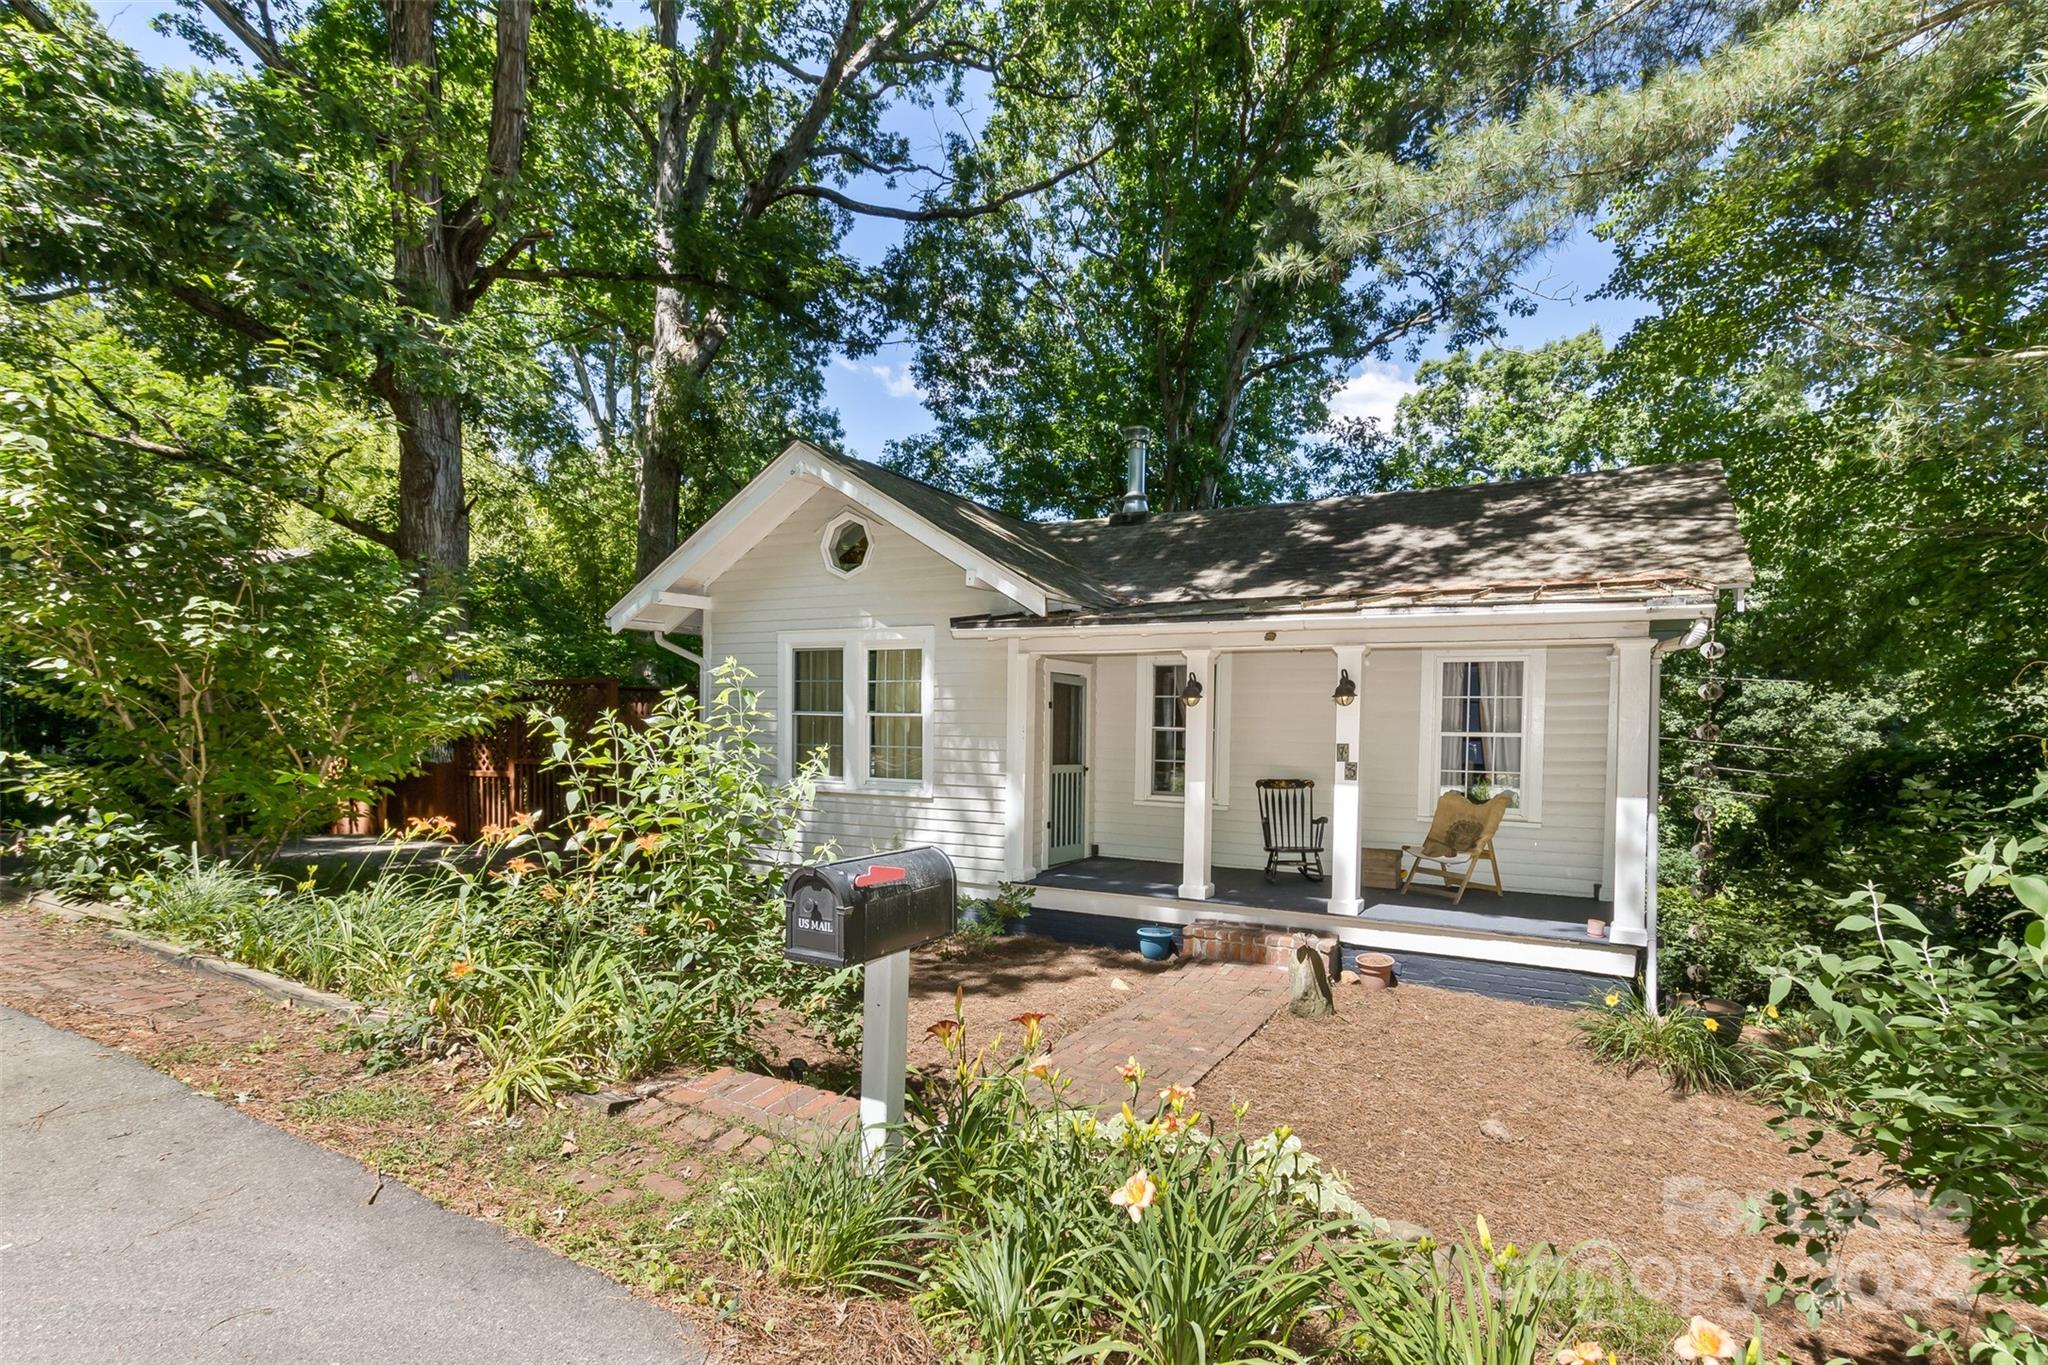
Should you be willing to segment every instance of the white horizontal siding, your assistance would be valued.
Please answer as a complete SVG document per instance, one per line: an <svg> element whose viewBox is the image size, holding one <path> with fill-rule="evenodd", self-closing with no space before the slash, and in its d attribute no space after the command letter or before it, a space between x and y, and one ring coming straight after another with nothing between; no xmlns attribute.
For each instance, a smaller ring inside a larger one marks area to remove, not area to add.
<svg viewBox="0 0 2048 1365"><path fill-rule="evenodd" d="M851 507L835 494L820 492L709 586L713 602L704 656L714 666L729 657L755 673L773 752L781 692L779 636L810 631L933 628L933 685L929 706L929 796L821 792L805 825L805 837L847 856L926 842L943 848L954 859L963 887L986 891L1002 878L1005 837L1005 648L997 642L954 640L948 624L956 616L1017 608L998 593L965 587L964 571L912 538L872 517L866 518L871 543L867 563L850 578L828 571L819 545L826 524Z"/></svg>
<svg viewBox="0 0 2048 1365"><path fill-rule="evenodd" d="M1583 896L1604 880L1609 658L1604 645L1550 648L1547 671L1542 822L1535 827L1510 820L1497 840L1505 879L1513 889ZM1327 816L1335 762L1333 714L1334 656L1326 650L1239 653L1233 656L1228 806L1214 811L1214 862L1221 867L1258 868L1266 861L1253 784L1263 777L1306 777L1317 781L1316 809ZM1361 775L1363 786L1362 843L1389 848L1419 841L1427 826L1418 796L1421 713L1421 651L1381 648L1370 655L1357 704L1362 710ZM1178 861L1182 845L1182 804L1138 800L1137 752L1149 739L1137 726L1138 660L1105 656L1096 665L1093 839L1107 855Z"/></svg>

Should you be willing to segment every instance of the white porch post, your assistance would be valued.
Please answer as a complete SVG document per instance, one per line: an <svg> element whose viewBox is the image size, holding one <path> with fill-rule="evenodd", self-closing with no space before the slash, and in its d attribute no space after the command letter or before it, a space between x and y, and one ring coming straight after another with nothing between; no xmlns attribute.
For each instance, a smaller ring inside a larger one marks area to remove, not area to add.
<svg viewBox="0 0 2048 1365"><path fill-rule="evenodd" d="M1183 869L1178 894L1181 899L1206 900L1213 894L1212 865L1212 832L1213 806L1211 789L1213 712L1216 703L1212 649L1190 649L1183 652L1189 677L1200 681L1203 689L1202 704L1186 712L1185 723Z"/></svg>
<svg viewBox="0 0 2048 1365"><path fill-rule="evenodd" d="M1614 941L1639 946L1647 942L1648 887L1651 829L1650 810L1651 768L1654 752L1653 718L1655 714L1656 640L1647 637L1619 641L1614 646L1616 671L1614 820L1613 921L1611 936Z"/></svg>
<svg viewBox="0 0 2048 1365"><path fill-rule="evenodd" d="M1333 777L1330 801L1331 877L1328 907L1332 913L1357 915L1362 907L1360 880L1362 793L1360 758L1363 712L1365 708L1365 669L1369 650L1362 645L1340 645L1333 650L1340 676L1347 672L1360 693L1351 705L1331 705L1334 717Z"/></svg>
<svg viewBox="0 0 2048 1365"><path fill-rule="evenodd" d="M1012 881L1027 881L1033 876L1031 835L1032 821L1029 805L1031 755L1029 744L1031 708L1033 697L1034 660L1015 638L1006 641L1006 716L1004 765L1005 779L1005 877Z"/></svg>

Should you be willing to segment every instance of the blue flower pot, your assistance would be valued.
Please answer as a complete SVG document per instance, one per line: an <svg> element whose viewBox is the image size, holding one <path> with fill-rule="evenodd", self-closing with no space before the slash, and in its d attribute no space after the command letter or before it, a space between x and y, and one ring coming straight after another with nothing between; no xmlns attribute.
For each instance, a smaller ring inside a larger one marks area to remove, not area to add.
<svg viewBox="0 0 2048 1365"><path fill-rule="evenodd" d="M1143 957L1150 961L1164 961L1175 953L1177 932L1173 927L1148 925L1137 928L1140 950Z"/></svg>

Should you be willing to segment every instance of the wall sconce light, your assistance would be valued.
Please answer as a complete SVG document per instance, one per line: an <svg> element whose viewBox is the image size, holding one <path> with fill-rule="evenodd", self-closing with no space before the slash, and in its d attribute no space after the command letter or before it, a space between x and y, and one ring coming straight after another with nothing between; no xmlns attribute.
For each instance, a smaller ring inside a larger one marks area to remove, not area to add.
<svg viewBox="0 0 2048 1365"><path fill-rule="evenodd" d="M1180 694L1180 700L1183 706L1189 709L1193 709L1199 706L1204 694L1204 689L1199 679L1191 671Z"/></svg>
<svg viewBox="0 0 2048 1365"><path fill-rule="evenodd" d="M1347 707L1353 704L1357 697L1357 685L1351 678L1347 670L1340 669L1340 677L1331 698L1339 707Z"/></svg>

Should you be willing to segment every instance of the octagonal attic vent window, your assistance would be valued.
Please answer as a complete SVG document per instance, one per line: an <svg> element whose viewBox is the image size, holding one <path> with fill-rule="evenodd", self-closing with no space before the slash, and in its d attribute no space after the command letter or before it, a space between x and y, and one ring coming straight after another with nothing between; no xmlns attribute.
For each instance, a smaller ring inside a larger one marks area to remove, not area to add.
<svg viewBox="0 0 2048 1365"><path fill-rule="evenodd" d="M870 550L869 533L864 523L855 518L847 517L836 521L827 529L824 541L824 551L828 567L842 576L850 576L864 565Z"/></svg>

